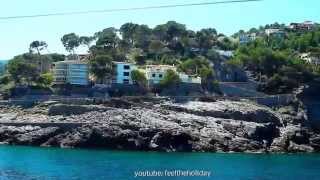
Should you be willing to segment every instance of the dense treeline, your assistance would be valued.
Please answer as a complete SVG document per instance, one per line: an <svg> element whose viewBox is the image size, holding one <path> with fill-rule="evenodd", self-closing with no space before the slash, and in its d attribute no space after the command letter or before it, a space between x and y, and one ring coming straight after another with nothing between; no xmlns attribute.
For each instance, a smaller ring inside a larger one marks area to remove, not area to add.
<svg viewBox="0 0 320 180"><path fill-rule="evenodd" d="M217 61L219 58L215 49L229 50L233 50L237 48L238 44L222 34L218 34L216 30L212 28L203 29L197 32L187 29L185 25L172 21L170 21L165 24L158 25L152 29L146 25L142 25L131 23L127 23L123 25L118 29L110 27L96 33L91 37L79 36L73 33L67 34L61 39L64 46L70 53L74 53L75 49L81 45L85 45L89 48L91 55L90 65L92 73L99 82L107 82L104 78L112 74L112 69L110 69L112 61L130 61L142 66L148 64L162 64L175 65L179 67L178 69L190 75L202 76L204 87L210 87L214 79L214 74L211 62ZM107 68L101 69L102 66Z"/></svg>
<svg viewBox="0 0 320 180"><path fill-rule="evenodd" d="M213 28L207 28L196 31L190 30L183 24L178 23L174 21L170 21L152 28L145 25L127 23L123 25L118 29L111 27L102 30L90 36L80 36L74 33L65 34L61 39L62 43L68 52L74 55L79 46L87 47L90 54L90 68L91 72L99 83L108 83L108 79L114 74L112 67L112 61L129 61L141 66L149 64L161 64L176 65L178 70L188 74L201 76L203 87L207 88L216 83L216 74L213 69L214 65L225 65L251 71L253 75L260 84L261 90L270 93L287 93L303 84L313 80L318 77L320 71L318 67L307 63L299 58L300 53L310 52L314 54L320 54L320 32L319 28L308 32L300 32L286 31L285 36L267 36L264 29L271 28L279 28L285 30L286 25L277 23L250 29L248 32L241 30L230 38L218 32ZM46 54L42 52L48 47L46 41L35 41L30 44L30 52L15 57L10 62L8 66L8 74L0 79L0 84L31 85L45 87L50 86L53 77L41 68L48 63L65 60L65 56L58 54ZM254 41L241 46L237 40L240 35L254 33L258 36ZM217 53L217 50L235 51L234 56L231 60L227 60ZM176 83L179 81L174 73L170 73L166 81ZM139 84L145 84L145 78L140 72L135 72L135 77L140 80Z"/></svg>
<svg viewBox="0 0 320 180"><path fill-rule="evenodd" d="M65 59L65 55L56 53L50 54L44 54L46 55L41 54L48 46L46 42L42 41L33 41L30 45L29 52L21 55L16 56L11 60L9 62L7 66L7 74L0 76L0 94L6 97L11 95L11 90L18 86L22 85L27 86L31 86L35 88L41 88L41 89L50 87L53 81L53 75L49 71L50 66L53 62L62 61Z"/></svg>
<svg viewBox="0 0 320 180"><path fill-rule="evenodd" d="M91 37L80 37L73 33L65 35L62 39L63 44L69 52L74 52L74 50L82 44L87 45L93 55L99 55L104 54L111 55L113 59L120 60L126 60L128 56L138 63L148 61L154 61L151 63L171 63L178 59L186 59L200 55L205 56L212 47L218 47L219 49L232 50L236 48L237 46L235 42L230 41L230 39L222 34L218 34L216 30L211 28L203 29L197 32L187 29L185 25L172 21L170 21L165 24L159 25L154 28L150 28L146 25L127 23L123 25L118 29L111 27L96 33Z"/></svg>
<svg viewBox="0 0 320 180"><path fill-rule="evenodd" d="M8 63L7 70L12 80L18 85L31 85L46 86L50 86L51 83L45 83L49 81L42 79L43 75L45 77L51 76L49 70L50 67L53 62L62 61L65 59L65 56L60 54L46 54L48 55L35 54L25 53L27 54L20 55L15 57ZM49 78L52 79L52 77Z"/></svg>
<svg viewBox="0 0 320 180"><path fill-rule="evenodd" d="M309 63L299 58L299 54L308 52L312 54L320 54L320 29L316 29L308 32L287 32L283 37L275 36L259 36L256 40L238 48L233 59L229 63L242 67L253 72L258 81L262 82L261 90L270 93L287 93L303 84L311 81L318 77L320 72L319 67Z"/></svg>

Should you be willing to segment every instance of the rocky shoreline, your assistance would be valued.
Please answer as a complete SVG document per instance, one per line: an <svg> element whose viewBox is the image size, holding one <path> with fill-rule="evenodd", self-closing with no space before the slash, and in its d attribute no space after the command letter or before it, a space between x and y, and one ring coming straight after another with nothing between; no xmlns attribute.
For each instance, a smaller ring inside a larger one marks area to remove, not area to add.
<svg viewBox="0 0 320 180"><path fill-rule="evenodd" d="M57 102L48 102L39 104L31 108L25 108L0 105L0 144L70 148L101 148L121 150L180 152L235 152L258 153L287 153L310 152L320 152L320 135L312 130L303 109L298 103L274 110L246 100L235 101L225 100L174 102L168 100L162 101L142 101L117 99L97 105L83 105L61 104Z"/></svg>

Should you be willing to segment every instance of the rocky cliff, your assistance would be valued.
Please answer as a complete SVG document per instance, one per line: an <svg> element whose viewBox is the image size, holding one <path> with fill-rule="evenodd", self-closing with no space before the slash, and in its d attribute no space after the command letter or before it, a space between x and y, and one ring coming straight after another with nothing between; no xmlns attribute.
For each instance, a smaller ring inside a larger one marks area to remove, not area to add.
<svg viewBox="0 0 320 180"><path fill-rule="evenodd" d="M192 101L177 103L169 101L130 101L118 100L98 105L73 105L59 104L54 102L41 104L29 109L4 106L0 107L0 142L12 145L24 145L53 147L84 148L101 148L127 150L162 151L213 152L251 152L255 153L262 152L320 152L320 135L313 132L309 127L303 110L296 106L283 107L275 110L246 101L239 101L219 100L210 102Z"/></svg>

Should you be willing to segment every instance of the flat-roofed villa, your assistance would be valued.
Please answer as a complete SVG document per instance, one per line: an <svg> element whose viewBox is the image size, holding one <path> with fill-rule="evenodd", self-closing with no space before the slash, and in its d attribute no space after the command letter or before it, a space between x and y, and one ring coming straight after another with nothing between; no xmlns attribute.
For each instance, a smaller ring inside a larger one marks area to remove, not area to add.
<svg viewBox="0 0 320 180"><path fill-rule="evenodd" d="M299 58L300 57L303 60L311 64L319 66L320 64L320 53L314 53L308 52L310 53L304 53L300 54Z"/></svg>
<svg viewBox="0 0 320 180"><path fill-rule="evenodd" d="M316 24L311 21L306 21L302 23L291 23L289 27L289 29L297 31L308 31L313 30L316 26Z"/></svg>
<svg viewBox="0 0 320 180"><path fill-rule="evenodd" d="M145 72L147 80L149 85L158 84L163 80L168 70L172 70L176 72L177 72L177 70L175 66L167 65L147 65L146 68ZM188 75L185 73L180 72L176 74L178 74L180 79L181 79L181 82L186 83L200 84L201 82L201 78L193 75Z"/></svg>
<svg viewBox="0 0 320 180"><path fill-rule="evenodd" d="M59 85L63 84L80 85L88 85L89 83L89 70L87 62L75 60L69 60L65 61L55 62L53 66L54 84Z"/></svg>
<svg viewBox="0 0 320 180"><path fill-rule="evenodd" d="M155 84L159 84L164 77L167 71L170 70L176 71L176 67L175 66L165 65L147 65L145 71L146 79L148 80L148 84L150 85Z"/></svg>
<svg viewBox="0 0 320 180"><path fill-rule="evenodd" d="M115 76L113 79L113 83L116 84L124 84L128 85L129 84L133 84L133 79L132 81L131 73L132 71L137 69L136 65L132 64L134 63L122 62L112 62L114 63L116 75Z"/></svg>
<svg viewBox="0 0 320 180"><path fill-rule="evenodd" d="M188 75L184 73L179 73L179 76L181 80L181 82L186 83L197 84L201 84L201 77L199 77L195 75Z"/></svg>
<svg viewBox="0 0 320 180"><path fill-rule="evenodd" d="M239 37L239 43L242 44L246 44L250 42L255 40L257 37L256 33L253 33L249 34L240 34Z"/></svg>
<svg viewBox="0 0 320 180"><path fill-rule="evenodd" d="M285 34L284 30L283 30L279 28L268 28L270 29L266 29L265 32L266 35L269 36L284 37L285 35Z"/></svg>

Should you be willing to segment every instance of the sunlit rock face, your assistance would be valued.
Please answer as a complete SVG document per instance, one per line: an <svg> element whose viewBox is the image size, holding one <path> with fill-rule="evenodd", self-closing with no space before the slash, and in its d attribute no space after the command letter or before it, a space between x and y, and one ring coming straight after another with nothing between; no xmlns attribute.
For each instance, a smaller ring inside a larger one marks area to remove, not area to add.
<svg viewBox="0 0 320 180"><path fill-rule="evenodd" d="M320 136L308 128L308 122L304 117L305 112L298 108L286 107L276 110L247 101L216 100L211 102L189 101L182 103L175 103L167 100L163 101L136 101L119 100L99 105L73 105L54 103L46 103L27 109L13 107L1 106L0 114L0 142L15 145L52 146L66 148L99 148L129 150L158 151L172 152L176 151L197 152L250 152L254 153L265 152L316 152L320 150Z"/></svg>

